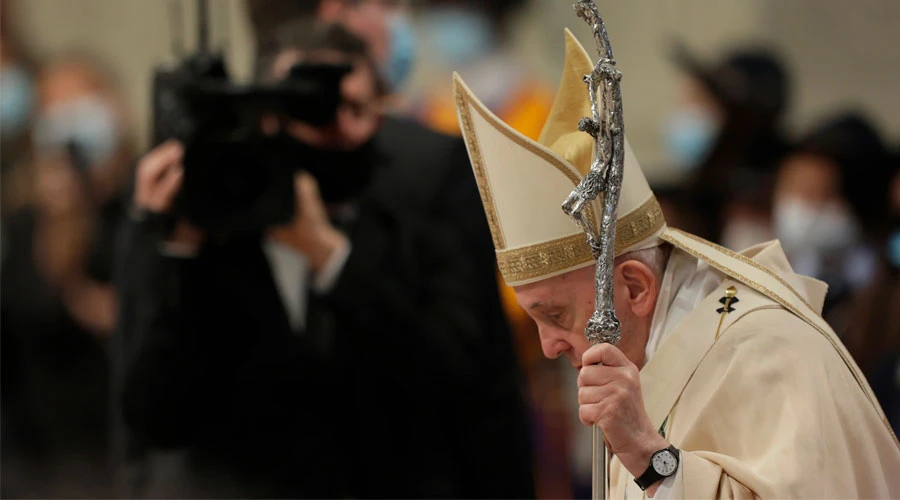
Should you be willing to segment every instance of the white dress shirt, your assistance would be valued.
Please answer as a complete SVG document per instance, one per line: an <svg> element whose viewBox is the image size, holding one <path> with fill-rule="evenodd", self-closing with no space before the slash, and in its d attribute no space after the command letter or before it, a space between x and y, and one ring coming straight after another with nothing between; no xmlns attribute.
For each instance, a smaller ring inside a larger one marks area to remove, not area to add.
<svg viewBox="0 0 900 500"><path fill-rule="evenodd" d="M309 266L307 257L288 245L268 238L263 247L273 273L273 277L289 319L292 329L296 332L302 331L306 324L307 309L309 286L308 282L309 272ZM312 289L318 293L324 293L330 290L336 282L350 253L350 243L333 253L322 270L315 277L312 284Z"/></svg>

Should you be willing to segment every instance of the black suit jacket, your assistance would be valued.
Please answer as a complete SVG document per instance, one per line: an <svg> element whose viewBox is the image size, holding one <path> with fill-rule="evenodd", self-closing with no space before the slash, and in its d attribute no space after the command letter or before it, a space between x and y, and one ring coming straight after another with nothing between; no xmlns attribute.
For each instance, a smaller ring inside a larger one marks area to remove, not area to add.
<svg viewBox="0 0 900 500"><path fill-rule="evenodd" d="M354 248L331 292L312 298L308 331L300 337L291 332L258 237L253 235L208 244L196 259L162 258L156 250L156 237L141 224L128 223L123 234L121 267L122 309L117 390L128 429L141 448L187 448L194 471L191 495L497 498L534 496L525 412L511 339L499 302L489 233L462 142L409 123L389 119L376 141L384 163L359 206L359 219L347 230Z"/></svg>

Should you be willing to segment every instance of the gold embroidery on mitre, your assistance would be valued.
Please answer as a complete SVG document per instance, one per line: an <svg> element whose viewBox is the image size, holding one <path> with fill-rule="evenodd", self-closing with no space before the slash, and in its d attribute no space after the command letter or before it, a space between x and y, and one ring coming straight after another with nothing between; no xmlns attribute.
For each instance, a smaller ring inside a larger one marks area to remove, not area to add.
<svg viewBox="0 0 900 500"><path fill-rule="evenodd" d="M627 248L648 238L664 227L665 221L661 208L655 196L651 196L648 200L635 210L617 219L616 228L615 255L619 255Z"/></svg>
<svg viewBox="0 0 900 500"><path fill-rule="evenodd" d="M579 233L550 241L508 250L500 250L496 252L499 269L506 283L511 286L528 281L550 276L565 270L593 261L594 257L583 233ZM665 224L660 205L653 196L637 209L621 218L617 223L615 250L617 256L627 248L647 239L663 228Z"/></svg>
<svg viewBox="0 0 900 500"><path fill-rule="evenodd" d="M492 236L495 249L500 250L505 249L505 243L498 215L497 215L488 179L486 175L480 147L471 118L470 111L464 91L458 81L454 81L454 92L466 143L480 195Z"/></svg>
<svg viewBox="0 0 900 500"><path fill-rule="evenodd" d="M497 250L496 255L501 274L508 285L513 285L540 277L544 277L594 260L584 234L580 233L553 240L515 249L505 250Z"/></svg>

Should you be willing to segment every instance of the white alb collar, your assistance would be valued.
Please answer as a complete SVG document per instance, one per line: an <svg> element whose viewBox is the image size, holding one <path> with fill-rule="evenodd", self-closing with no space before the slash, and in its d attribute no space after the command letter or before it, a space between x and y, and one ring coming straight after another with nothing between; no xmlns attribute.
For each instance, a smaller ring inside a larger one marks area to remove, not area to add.
<svg viewBox="0 0 900 500"><path fill-rule="evenodd" d="M718 287L725 278L723 274L713 269L705 262L701 261L681 250L675 248L670 255L662 281L655 309L648 340L645 350L645 366L672 331L696 308L698 304Z"/></svg>

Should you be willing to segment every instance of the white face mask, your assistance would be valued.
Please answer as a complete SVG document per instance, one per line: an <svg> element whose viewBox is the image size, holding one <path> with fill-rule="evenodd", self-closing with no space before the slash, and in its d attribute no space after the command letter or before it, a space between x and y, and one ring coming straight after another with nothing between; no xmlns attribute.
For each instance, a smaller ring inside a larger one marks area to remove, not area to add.
<svg viewBox="0 0 900 500"><path fill-rule="evenodd" d="M776 202L774 209L774 225L776 235L788 253L828 253L846 249L854 245L857 239L859 230L855 221L843 208L830 204L816 206L800 199L787 197Z"/></svg>
<svg viewBox="0 0 900 500"><path fill-rule="evenodd" d="M773 238L772 229L766 222L752 218L736 217L728 220L723 230L722 238L722 244L727 248L737 251L741 251L757 244L769 241Z"/></svg>

